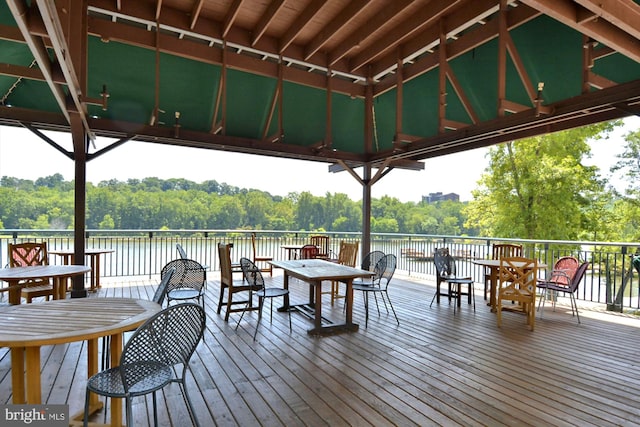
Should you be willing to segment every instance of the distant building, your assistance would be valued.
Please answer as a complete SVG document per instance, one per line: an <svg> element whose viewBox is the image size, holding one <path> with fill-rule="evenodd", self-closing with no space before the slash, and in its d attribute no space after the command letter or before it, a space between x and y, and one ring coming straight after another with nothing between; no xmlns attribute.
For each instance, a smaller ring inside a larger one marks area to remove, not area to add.
<svg viewBox="0 0 640 427"><path fill-rule="evenodd" d="M422 201L430 204L441 201L449 200L459 202L459 195L454 193L443 194L442 192L437 192L435 193L431 193L427 196L422 196Z"/></svg>

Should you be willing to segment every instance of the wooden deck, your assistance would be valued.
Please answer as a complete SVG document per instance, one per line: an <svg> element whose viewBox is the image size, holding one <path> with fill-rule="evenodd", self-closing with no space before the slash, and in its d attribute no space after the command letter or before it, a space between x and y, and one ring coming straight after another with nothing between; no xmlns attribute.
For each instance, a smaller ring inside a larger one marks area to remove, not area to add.
<svg viewBox="0 0 640 427"><path fill-rule="evenodd" d="M383 308L379 317L374 306L366 329L361 295L356 295L354 320L361 322L359 332L318 338L306 335L312 323L297 312L292 315L293 333L289 332L287 314L275 312L272 325L268 320L268 307L256 341L251 340L258 313L248 313L236 332L236 314L228 325L216 311L218 292L217 272L211 272L207 293L208 322L206 336L191 361L195 378L189 377L187 383L201 426L428 426L432 425L491 426L631 426L640 423L640 318L594 310L581 310L581 325L564 309L547 307L543 321L538 316L534 333L529 331L521 314L504 313L502 329L496 328L496 319L480 297L475 312L465 303L455 316L448 302L428 308L434 289L430 281L395 277L389 291L400 321L399 327ZM42 348L43 399L50 403L69 403L71 414L82 410L86 370L86 345L79 343ZM177 384L164 388L159 403L160 425L181 427L191 424ZM90 297L115 296L150 298L157 283L138 280L125 283L103 283L102 291ZM11 403L10 358L8 349L0 349L0 403ZM150 425L151 399L138 398L134 405L136 425ZM305 301L308 287L299 282L292 284L292 303ZM342 316L342 301L338 302L329 315Z"/></svg>

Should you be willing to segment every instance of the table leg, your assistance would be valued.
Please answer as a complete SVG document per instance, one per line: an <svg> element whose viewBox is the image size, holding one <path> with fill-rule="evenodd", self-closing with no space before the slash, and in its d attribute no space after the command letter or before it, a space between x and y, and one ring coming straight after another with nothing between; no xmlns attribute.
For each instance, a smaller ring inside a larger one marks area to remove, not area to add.
<svg viewBox="0 0 640 427"><path fill-rule="evenodd" d="M118 366L120 363L120 358L122 353L123 343L123 333L112 335L110 340L111 366ZM111 425L118 427L122 426L122 417L123 413L122 408L122 399L116 398L112 398L111 403Z"/></svg>
<svg viewBox="0 0 640 427"><path fill-rule="evenodd" d="M346 312L346 322L348 325L352 324L352 319L353 297L353 289L352 284L353 280L348 280L346 283L346 300L345 304L346 304L345 308Z"/></svg>
<svg viewBox="0 0 640 427"><path fill-rule="evenodd" d="M91 267L92 268L91 273L91 289L96 290L101 287L100 282L100 254L95 254L97 255L90 257L92 258Z"/></svg>
<svg viewBox="0 0 640 427"><path fill-rule="evenodd" d="M290 308L290 300L289 295L288 293L284 295L283 300L283 306L276 309L280 312L285 312L289 310ZM287 273L285 271L283 278L283 288L288 290L289 286L289 277Z"/></svg>
<svg viewBox="0 0 640 427"><path fill-rule="evenodd" d="M18 281L11 281L7 280L9 285L8 296L8 300L9 304L13 305L17 305L21 304L21 287Z"/></svg>
<svg viewBox="0 0 640 427"><path fill-rule="evenodd" d="M314 326L316 331L321 330L322 326L321 304L322 302L322 281L318 281L310 286L313 286L315 291L315 309Z"/></svg>
<svg viewBox="0 0 640 427"><path fill-rule="evenodd" d="M11 347L12 391L12 400L13 404L22 404L26 403L25 394L25 347Z"/></svg>
<svg viewBox="0 0 640 427"><path fill-rule="evenodd" d="M497 292L498 272L498 268L493 268L493 266L490 270L490 299L491 311L496 311Z"/></svg>
<svg viewBox="0 0 640 427"><path fill-rule="evenodd" d="M26 396L28 404L41 404L41 385L40 362L40 347L26 347L26 362L25 366L26 376Z"/></svg>

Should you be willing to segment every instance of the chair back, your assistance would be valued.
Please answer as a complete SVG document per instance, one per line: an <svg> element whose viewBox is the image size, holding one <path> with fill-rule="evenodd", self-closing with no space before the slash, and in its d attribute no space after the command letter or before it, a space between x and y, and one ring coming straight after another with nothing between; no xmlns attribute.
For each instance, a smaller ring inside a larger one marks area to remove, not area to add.
<svg viewBox="0 0 640 427"><path fill-rule="evenodd" d="M361 265L361 270L373 271L378 261L385 256L384 252L375 250L368 253L363 259Z"/></svg>
<svg viewBox="0 0 640 427"><path fill-rule="evenodd" d="M329 258L330 251L329 244L329 236L320 235L310 236L310 244L314 245L318 248L318 252L316 256L318 258L322 258L326 259Z"/></svg>
<svg viewBox="0 0 640 427"><path fill-rule="evenodd" d="M166 297L167 293L168 284L176 270L175 266L161 272L161 281L156 290L152 299L152 301L157 303L162 306Z"/></svg>
<svg viewBox="0 0 640 427"><path fill-rule="evenodd" d="M221 285L231 287L233 286L232 267L230 251L231 251L231 245L223 243L218 243L218 249L220 268L221 281ZM255 249L255 242L254 247Z"/></svg>
<svg viewBox="0 0 640 427"><path fill-rule="evenodd" d="M310 259L317 258L318 252L318 247L314 245L305 245L301 248L300 252L300 256L299 259Z"/></svg>
<svg viewBox="0 0 640 427"><path fill-rule="evenodd" d="M260 270L254 262L247 258L244 257L240 259L240 265L245 279L249 286L255 290L264 289L265 285L264 279L262 274Z"/></svg>
<svg viewBox="0 0 640 427"><path fill-rule="evenodd" d="M456 274L456 269L454 260L451 256L448 248L436 248L434 252L434 265L435 265L437 281L439 282L443 279L447 277L454 277Z"/></svg>
<svg viewBox="0 0 640 427"><path fill-rule="evenodd" d="M188 259L186 252L180 243L177 243L176 245L176 249L181 259Z"/></svg>
<svg viewBox="0 0 640 427"><path fill-rule="evenodd" d="M357 242L349 242L341 241L340 246L340 250L338 256L338 263L344 265L355 267L358 253L359 243Z"/></svg>
<svg viewBox="0 0 640 427"><path fill-rule="evenodd" d="M12 267L38 266L39 265L48 265L48 255L46 242L36 243L30 242L28 243L8 244L9 266Z"/></svg>
<svg viewBox="0 0 640 427"><path fill-rule="evenodd" d="M537 259L533 259L521 257L504 257L500 259L500 266L498 272L499 285L498 292L501 299L522 302L534 302L536 295L537 273L538 262Z"/></svg>
<svg viewBox="0 0 640 427"><path fill-rule="evenodd" d="M166 293L168 293L175 289L184 288L190 288L202 292L206 282L206 272L203 266L196 261L188 259L177 259L171 261L164 266L161 272L161 277L163 277L169 269L174 268L176 269L169 280Z"/></svg>
<svg viewBox="0 0 640 427"><path fill-rule="evenodd" d="M573 276L569 286L568 287L567 291L572 293L576 291L582 280L589 266L589 262L583 262L577 269Z"/></svg>
<svg viewBox="0 0 640 427"><path fill-rule="evenodd" d="M560 285L569 286L571 283L580 265L579 261L574 257L566 256L558 259L554 265L548 281Z"/></svg>
<svg viewBox="0 0 640 427"><path fill-rule="evenodd" d="M523 257L523 249L522 245L512 244L494 244L492 250L492 259L499 259L503 257Z"/></svg>
<svg viewBox="0 0 640 427"><path fill-rule="evenodd" d="M206 318L204 310L200 305L193 303L183 303L170 306L157 313L136 329L132 336L127 340L121 356L120 363L124 388L128 391L131 387L144 380L150 374L154 367L179 365L188 366L189 361L202 337L206 326ZM147 365L150 369L138 369L142 365ZM137 367L137 369L127 369L127 367Z"/></svg>
<svg viewBox="0 0 640 427"><path fill-rule="evenodd" d="M395 272L397 263L397 257L393 254L386 254L379 262L379 264L384 264L380 267L382 267L382 273L380 274L379 285L381 288L386 289L388 286Z"/></svg>

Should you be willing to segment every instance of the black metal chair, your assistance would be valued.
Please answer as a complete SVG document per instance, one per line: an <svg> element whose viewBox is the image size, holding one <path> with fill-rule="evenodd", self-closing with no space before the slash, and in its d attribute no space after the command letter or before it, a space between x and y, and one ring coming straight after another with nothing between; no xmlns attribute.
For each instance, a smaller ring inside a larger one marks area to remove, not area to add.
<svg viewBox="0 0 640 427"><path fill-rule="evenodd" d="M168 285L175 271L175 267L171 267L161 273L161 280L154 293L152 300L162 306L166 297ZM110 336L106 336L102 338L102 357L101 364L103 370L109 368L110 350Z"/></svg>
<svg viewBox="0 0 640 427"><path fill-rule="evenodd" d="M365 327L368 327L369 303L369 293L373 293L379 316L380 312L376 294L380 294L388 314L390 307L399 326L399 320L393 307L388 292L388 287L396 268L397 260L395 254L387 254L378 261L375 266L373 279L371 284L363 283L353 284L353 291L363 291L365 310ZM387 307L387 300L389 304Z"/></svg>
<svg viewBox="0 0 640 427"><path fill-rule="evenodd" d="M384 252L378 250L374 250L365 255L361 263L360 268L363 270L370 271L374 272L376 266L378 262L385 256ZM355 279L352 285L371 285L373 278L364 278L362 279Z"/></svg>
<svg viewBox="0 0 640 427"><path fill-rule="evenodd" d="M236 329L237 329L245 313L250 307L252 296L253 293L258 297L259 303L258 320L253 338L255 340L262 317L262 311L265 299L270 299L270 322L272 322L273 304L273 298L283 297L289 294L289 290L284 288L270 287L265 286L264 278L259 267L249 259L242 257L240 262L246 282L254 290L250 291L249 299L246 304L245 308L237 322ZM292 329L290 310L287 310L289 318L289 322L290 332Z"/></svg>
<svg viewBox="0 0 640 427"><path fill-rule="evenodd" d="M157 287L152 298L152 301L157 303L161 306L163 305L167 295L169 283L176 271L176 267L170 267L162 270L161 275L161 282Z"/></svg>
<svg viewBox="0 0 640 427"><path fill-rule="evenodd" d="M89 378L86 389L84 426L88 425L89 396L91 392L107 397L125 399L126 407L126 426L133 426L132 398L153 393L153 408L155 425L157 426L157 407L156 392L172 382L179 383L191 420L195 426L199 426L185 383L186 372L190 370L189 361L203 335L206 324L206 316L203 308L194 302L169 306L152 317L135 331L124 347L119 366L102 371Z"/></svg>
<svg viewBox="0 0 640 427"><path fill-rule="evenodd" d="M188 259L186 252L180 243L177 243L176 245L176 249L181 259Z"/></svg>
<svg viewBox="0 0 640 427"><path fill-rule="evenodd" d="M175 271L170 280L167 289L166 299L168 305L173 301L178 301L182 302L190 300L196 300L204 306L204 293L206 281L206 272L203 266L196 261L189 259L177 259L171 261L164 266L161 272L161 278L168 269L175 268Z"/></svg>
<svg viewBox="0 0 640 427"><path fill-rule="evenodd" d="M436 291L431 301L430 308L435 300L439 303L439 297L442 295L448 296L449 299L454 298L454 315L456 311L456 306L460 307L462 295L467 295L469 304L473 303L473 309L475 312L474 280L470 277L461 277L457 276L455 260L450 254L447 248L440 248L435 250L434 255L434 262L436 270ZM442 282L446 282L448 286L448 292L444 295L440 290L440 286ZM467 284L467 292L463 292L462 286Z"/></svg>

